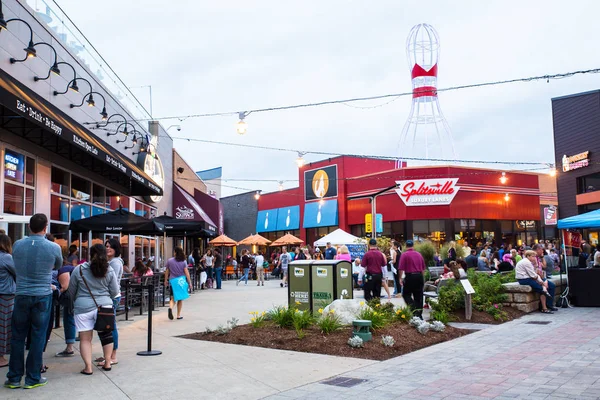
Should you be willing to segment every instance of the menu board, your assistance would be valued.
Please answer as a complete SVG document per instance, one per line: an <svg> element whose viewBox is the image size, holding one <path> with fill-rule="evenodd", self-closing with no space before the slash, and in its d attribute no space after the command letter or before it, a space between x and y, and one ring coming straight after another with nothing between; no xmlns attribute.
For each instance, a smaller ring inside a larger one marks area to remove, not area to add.
<svg viewBox="0 0 600 400"><path fill-rule="evenodd" d="M349 244L345 246L347 246L352 259L353 260L354 260L359 257L362 261L362 259L367 251L367 246L364 244Z"/></svg>

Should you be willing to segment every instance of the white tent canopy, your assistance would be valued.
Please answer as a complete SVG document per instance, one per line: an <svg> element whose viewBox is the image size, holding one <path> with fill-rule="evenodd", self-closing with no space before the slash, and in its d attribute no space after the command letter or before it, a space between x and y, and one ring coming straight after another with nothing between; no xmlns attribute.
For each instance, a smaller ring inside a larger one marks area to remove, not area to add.
<svg viewBox="0 0 600 400"><path fill-rule="evenodd" d="M341 229L337 229L329 234L314 242L314 246L325 246L329 242L333 245L344 245L353 244L364 243L364 240L349 233L348 233Z"/></svg>

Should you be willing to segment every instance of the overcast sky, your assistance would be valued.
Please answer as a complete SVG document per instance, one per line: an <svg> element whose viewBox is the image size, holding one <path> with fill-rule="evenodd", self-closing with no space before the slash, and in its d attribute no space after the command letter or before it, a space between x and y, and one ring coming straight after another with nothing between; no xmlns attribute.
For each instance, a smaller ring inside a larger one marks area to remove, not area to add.
<svg viewBox="0 0 600 400"><path fill-rule="evenodd" d="M161 1L105 0L93 7L81 0L56 0L128 86L152 85L154 117L230 111L411 91L411 83L404 44L411 27L419 23L433 24L441 39L438 88L467 84L564 72L600 67L600 53L598 49L600 3L596 1L500 0L496 1L430 1L426 2L314 0L298 1ZM458 154L464 159L553 161L551 98L600 88L600 75L585 75L562 80L522 83L441 93L438 100L452 129ZM172 136L281 147L305 151L315 150L349 154L394 155L401 131L410 109L411 97L403 97L381 107L362 109L341 105L252 114L247 118L248 132L244 137L235 132L235 116L162 121L164 127L180 123L183 131L169 130ZM270 191L277 189L277 182L247 182L239 180L297 180L296 154L175 140L175 147L196 171L223 165L225 195L243 191L225 186ZM134 89L143 104L148 104L147 89ZM378 106L388 101L380 100L352 104L361 107ZM308 155L307 160L316 161L324 156ZM285 182L285 187L296 186L295 182Z"/></svg>

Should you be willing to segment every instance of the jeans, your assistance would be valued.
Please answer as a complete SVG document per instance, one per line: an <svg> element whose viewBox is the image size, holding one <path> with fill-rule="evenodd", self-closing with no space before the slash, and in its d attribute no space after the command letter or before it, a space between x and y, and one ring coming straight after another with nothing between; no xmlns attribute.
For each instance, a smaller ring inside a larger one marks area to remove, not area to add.
<svg viewBox="0 0 600 400"><path fill-rule="evenodd" d="M533 291L539 293L543 293L543 286L535 280L531 278L525 279L519 279L518 281L520 285L527 285L532 287ZM548 308L552 308L555 294L555 285L552 281L548 281L548 286L547 290L551 297L551 298L546 297L546 304Z"/></svg>
<svg viewBox="0 0 600 400"><path fill-rule="evenodd" d="M120 303L121 298L120 296L114 299L113 300L113 305L115 313L115 315L114 330L112 331L113 335L113 341L114 345L113 346L113 350L117 350L118 348L118 338L119 338L117 326L116 315L117 308Z"/></svg>
<svg viewBox="0 0 600 400"><path fill-rule="evenodd" d="M215 269L216 285L216 289L221 289L222 279L222 272L223 268L222 267L218 267L216 268Z"/></svg>
<svg viewBox="0 0 600 400"><path fill-rule="evenodd" d="M52 303L52 295L42 296L29 296L17 295L15 298L14 310L11 323L12 325L11 354L9 362L9 370L7 374L7 379L11 382L20 382L26 368L25 384L30 385L37 384L41 378L41 369L43 362L42 357L43 351L46 341L46 337L50 314L50 310ZM31 344L26 363L24 363L24 356L25 340L31 326Z"/></svg>
<svg viewBox="0 0 600 400"><path fill-rule="evenodd" d="M63 323L65 339L65 344L75 344L76 332L75 323L73 314L69 314L66 310L64 310L63 317Z"/></svg>
<svg viewBox="0 0 600 400"><path fill-rule="evenodd" d="M243 268L243 276L239 279L239 283L240 282L245 280L245 284L247 284L248 280L248 278L249 268Z"/></svg>

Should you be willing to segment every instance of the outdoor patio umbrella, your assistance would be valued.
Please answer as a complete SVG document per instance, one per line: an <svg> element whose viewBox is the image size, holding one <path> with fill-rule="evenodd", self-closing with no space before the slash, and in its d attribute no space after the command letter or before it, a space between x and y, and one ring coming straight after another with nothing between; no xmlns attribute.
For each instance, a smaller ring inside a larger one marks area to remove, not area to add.
<svg viewBox="0 0 600 400"><path fill-rule="evenodd" d="M261 246L267 246L267 245L272 242L258 234L254 234L256 235L251 235L247 237L241 241L236 244L241 245L246 245L250 246L254 245Z"/></svg>
<svg viewBox="0 0 600 400"><path fill-rule="evenodd" d="M287 234L282 237L274 241L270 246L273 247L277 246L294 245L299 245L303 243L304 243L304 241L290 234Z"/></svg>
<svg viewBox="0 0 600 400"><path fill-rule="evenodd" d="M227 247L232 247L237 245L236 241L223 234L208 242L210 244L214 246Z"/></svg>
<svg viewBox="0 0 600 400"><path fill-rule="evenodd" d="M73 233L90 232L101 232L129 234L144 234L151 235L162 234L164 230L164 225L159 222L153 221L126 211L120 206L118 210L112 211L107 213L86 218L71 222L69 228Z"/></svg>

